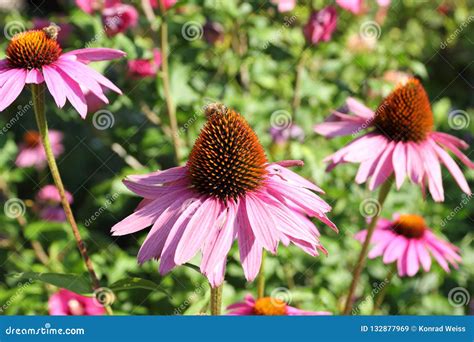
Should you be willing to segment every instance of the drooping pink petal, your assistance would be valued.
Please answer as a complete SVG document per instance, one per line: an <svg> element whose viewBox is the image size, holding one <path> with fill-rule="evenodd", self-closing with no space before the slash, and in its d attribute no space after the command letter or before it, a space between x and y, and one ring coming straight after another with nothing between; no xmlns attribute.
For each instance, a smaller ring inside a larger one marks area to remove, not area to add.
<svg viewBox="0 0 474 342"><path fill-rule="evenodd" d="M244 272L247 281L253 281L256 277L260 269L262 258L262 247L257 240L249 224L245 206L240 204L237 215L238 231L238 241L240 258Z"/></svg>
<svg viewBox="0 0 474 342"><path fill-rule="evenodd" d="M407 160L405 143L399 141L394 148L393 156L393 164L396 182L397 189L400 189L402 185L407 174Z"/></svg>
<svg viewBox="0 0 474 342"><path fill-rule="evenodd" d="M406 250L408 243L407 239L403 236L396 236L392 241L387 247L384 253L383 262L386 264L391 263L400 258Z"/></svg>
<svg viewBox="0 0 474 342"><path fill-rule="evenodd" d="M93 61L98 61L111 60L119 58L126 56L125 52L119 50L107 48L85 48L83 49L73 50L65 53L61 56L68 56L72 55L77 57L79 61L80 60L86 63Z"/></svg>
<svg viewBox="0 0 474 342"><path fill-rule="evenodd" d="M61 108L65 105L66 101L66 94L64 88L64 81L61 76L53 67L49 66L43 66L42 70L46 84L57 106Z"/></svg>
<svg viewBox="0 0 474 342"><path fill-rule="evenodd" d="M324 191L313 183L295 173L288 169L277 164L274 163L269 165L266 169L272 175L279 177L284 180L291 184L303 187L317 192L324 193Z"/></svg>
<svg viewBox="0 0 474 342"><path fill-rule="evenodd" d="M66 96L72 105L78 112L83 119L85 119L87 112L87 104L83 93L78 83L76 82L63 71L59 68L55 68L55 69L63 80L64 90Z"/></svg>
<svg viewBox="0 0 474 342"><path fill-rule="evenodd" d="M418 152L418 144L409 142L406 144L407 164L407 172L414 183L419 184L423 179L424 173L424 169L423 160Z"/></svg>
<svg viewBox="0 0 474 342"><path fill-rule="evenodd" d="M279 241L278 231L273 228L275 228L275 224L273 220L273 216L267 205L256 196L248 194L245 199L242 200L242 204L245 204L250 225L256 238L262 246L272 253L276 253L276 249Z"/></svg>
<svg viewBox="0 0 474 342"><path fill-rule="evenodd" d="M2 111L6 108L19 96L25 85L26 75L26 71L23 69L16 69L15 68L16 72L11 74L11 76L3 85L0 89L0 111Z"/></svg>
<svg viewBox="0 0 474 342"><path fill-rule="evenodd" d="M406 251L407 269L406 271L408 276L412 276L416 274L418 272L419 268L419 262L417 254L416 246L416 242L412 239L408 242L408 246Z"/></svg>
<svg viewBox="0 0 474 342"><path fill-rule="evenodd" d="M392 174L393 170L393 163L392 158L394 146L394 142L389 142L385 150L381 156L375 169L369 184L369 190L373 190L381 184Z"/></svg>
<svg viewBox="0 0 474 342"><path fill-rule="evenodd" d="M217 223L217 219L222 209L222 207L219 201L213 198L207 198L202 204L193 215L193 216L189 222L183 235L176 248L175 261L178 265L185 263L195 256L199 249L201 249L205 241L208 232L212 230Z"/></svg>
<svg viewBox="0 0 474 342"><path fill-rule="evenodd" d="M420 147L419 154L423 153L424 159L423 157L424 166L428 180L428 184L430 192L432 196L435 201L440 202L444 201L444 192L443 188L442 179L441 167L438 159L434 151L431 146L427 142Z"/></svg>
<svg viewBox="0 0 474 342"><path fill-rule="evenodd" d="M27 70L27 74L25 82L28 84L39 84L43 82L44 80L44 78L41 72L37 69L30 69L32 70Z"/></svg>
<svg viewBox="0 0 474 342"><path fill-rule="evenodd" d="M3 86L6 82L7 81L13 77L15 77L20 69L12 68L11 68L7 67L9 68L0 69L0 87L4 87Z"/></svg>
<svg viewBox="0 0 474 342"><path fill-rule="evenodd" d="M455 144L453 139L449 139L445 136L439 135L438 131L438 135L435 136L435 140L443 145L455 155L468 167L472 169L474 169L474 162L473 162L456 147L460 145L459 144ZM455 137L450 137L453 138Z"/></svg>
<svg viewBox="0 0 474 342"><path fill-rule="evenodd" d="M415 243L420 264L421 264L425 272L429 271L431 267L431 258L427 249L423 241L421 240L416 240L416 243Z"/></svg>
<svg viewBox="0 0 474 342"><path fill-rule="evenodd" d="M177 181L185 177L187 172L187 168L183 166L179 166L164 170L152 172L153 173L138 175L131 175L127 176L127 179L135 183L138 183L144 185L151 185L151 186L155 185L168 183L172 182Z"/></svg>

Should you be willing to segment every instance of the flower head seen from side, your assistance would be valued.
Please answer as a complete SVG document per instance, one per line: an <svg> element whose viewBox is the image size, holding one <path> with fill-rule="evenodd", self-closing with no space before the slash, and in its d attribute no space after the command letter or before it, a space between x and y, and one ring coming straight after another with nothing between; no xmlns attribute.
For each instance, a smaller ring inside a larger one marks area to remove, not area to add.
<svg viewBox="0 0 474 342"><path fill-rule="evenodd" d="M286 246L292 243L311 255L319 255L318 250L327 253L319 241L319 231L308 217L315 217L337 231L335 225L325 215L331 210L330 206L314 193L322 191L311 182L286 168L303 164L299 161L284 161L277 163L269 163L259 140L242 115L219 104L212 104L206 109L207 121L195 143L186 165L144 175L128 176L124 182L131 191L144 198L135 212L111 228L114 235L124 235L133 233L152 226L138 254L139 264L151 259L160 259L159 270L163 275L175 267L191 260L198 252L202 252L201 270L208 278L214 288L223 282L227 256L234 240L238 240L240 258L247 281L253 281L257 275L261 264L263 249L275 254L280 242Z"/></svg>
<svg viewBox="0 0 474 342"><path fill-rule="evenodd" d="M87 316L104 315L106 311L95 299L77 294L66 289L62 289L50 297L48 303L49 315L58 315L62 316L67 315L80 315Z"/></svg>
<svg viewBox="0 0 474 342"><path fill-rule="evenodd" d="M370 178L369 189L373 190L383 183L390 175L395 174L396 186L399 190L407 176L412 182L421 186L423 193L427 185L434 200L439 202L444 201L444 192L442 180L441 164L444 164L462 190L467 194L471 194L468 184L460 168L448 152L452 153L469 168L474 169L474 163L460 150L468 148L468 144L460 139L445 133L433 131L434 122L429 99L421 83L416 78L410 78L404 83L398 85L392 93L388 95L374 112L362 104L350 97L347 101L347 109L352 115L336 111L323 123L315 126L316 132L330 138L350 134L354 135L365 129L370 131L362 135L326 159L329 163L328 170L342 163L361 163L356 178L356 183L360 184L366 182Z"/></svg>
<svg viewBox="0 0 474 342"><path fill-rule="evenodd" d="M255 299L251 294L245 296L244 301L235 303L227 307L228 313L230 315L239 315L250 316L254 315L273 316L300 316L305 315L309 316L322 315L331 315L331 312L318 311L320 312L307 311L296 308L289 305L284 301L278 298L266 297Z"/></svg>
<svg viewBox="0 0 474 342"><path fill-rule="evenodd" d="M43 169L47 165L47 161L43 146L41 142L40 136L38 131L30 130L23 135L23 141L19 145L19 151L15 163L19 167L34 167L38 169ZM60 131L50 130L50 135L51 147L55 158L64 152L64 147L62 143L63 135Z"/></svg>
<svg viewBox="0 0 474 342"><path fill-rule="evenodd" d="M106 48L84 48L63 53L61 46L56 40L58 31L57 26L53 25L41 30L32 30L19 33L14 36L9 43L6 50L6 58L0 61L0 112L8 107L21 93L25 85L46 83L47 88L54 99L58 107L62 108L66 104L66 98L84 119L87 114L87 105L84 95L84 89L90 90L105 103L109 102L103 93L103 88L108 88L120 94L122 93L114 84L102 75L87 65L89 62L110 60L122 57L126 54L118 50Z"/></svg>
<svg viewBox="0 0 474 342"><path fill-rule="evenodd" d="M334 7L328 6L319 11L314 11L312 12L308 21L303 30L304 35L308 44L316 44L322 41L329 41L337 25L337 13Z"/></svg>
<svg viewBox="0 0 474 342"><path fill-rule="evenodd" d="M398 274L401 276L413 276L422 268L426 273L431 269L431 257L433 257L446 272L450 272L449 263L456 269L461 259L458 248L434 235L421 216L410 214L399 215L395 214L392 221L381 218L378 222L372 238L373 247L367 256L371 259L381 256L386 265L397 261ZM355 238L360 241L364 241L366 233L366 229L356 234Z"/></svg>
<svg viewBox="0 0 474 342"><path fill-rule="evenodd" d="M61 205L61 200L59 192L55 185L46 185L37 193L36 198L36 202L39 208L39 215L43 220L57 222L66 222L66 217L64 211ZM70 204L73 202L73 197L70 193L66 191L65 194L67 199Z"/></svg>

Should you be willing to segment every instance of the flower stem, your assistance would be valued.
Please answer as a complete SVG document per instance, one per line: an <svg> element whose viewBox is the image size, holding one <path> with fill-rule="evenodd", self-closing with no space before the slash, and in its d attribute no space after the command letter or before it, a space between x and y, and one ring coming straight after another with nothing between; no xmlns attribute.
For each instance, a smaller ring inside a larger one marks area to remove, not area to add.
<svg viewBox="0 0 474 342"><path fill-rule="evenodd" d="M393 263L384 281L385 283L384 287L382 288L377 297L372 310L372 315L376 313L379 309L384 300L387 289L397 271L397 267L396 263Z"/></svg>
<svg viewBox="0 0 474 342"><path fill-rule="evenodd" d="M47 121L45 113L44 93L45 91L43 84L31 84L35 115L37 124L49 167L55 184L59 192L62 205L68 221L72 228L73 234L80 252L83 258L91 279L93 289L98 289L100 285L91 261L88 255L86 247L82 239L74 217L70 206L65 194L65 190L63 184L55 159L51 146L49 138Z"/></svg>
<svg viewBox="0 0 474 342"><path fill-rule="evenodd" d="M221 286L215 287L215 288L211 286L210 290L211 292L210 306L211 308L211 315L221 315L222 299L222 291L223 285L219 285Z"/></svg>
<svg viewBox="0 0 474 342"><path fill-rule="evenodd" d="M265 279L264 270L266 254L264 250L263 252L261 265L257 281L257 298L263 298L265 294Z"/></svg>
<svg viewBox="0 0 474 342"><path fill-rule="evenodd" d="M353 276L348 295L347 296L343 313L344 315L348 315L351 312L353 304L353 298L360 276L365 265L366 258L370 242L377 222L380 216L382 209L383 205L390 190L391 186L393 182L393 177L389 177L384 183L381 187L378 198L378 202L379 206L378 210L376 214L372 219L367 229L367 234L358 258L355 268L353 272Z"/></svg>
<svg viewBox="0 0 474 342"><path fill-rule="evenodd" d="M163 21L161 25L161 38L160 45L161 43L162 65L162 71L163 87L164 93L170 125L172 141L173 141L176 162L178 165L181 159L180 148L180 143L177 120L176 114L176 110L173 99L171 93L168 62L169 49L168 44L168 27L167 20L165 15L162 16ZM161 13L165 13L163 6L161 9Z"/></svg>

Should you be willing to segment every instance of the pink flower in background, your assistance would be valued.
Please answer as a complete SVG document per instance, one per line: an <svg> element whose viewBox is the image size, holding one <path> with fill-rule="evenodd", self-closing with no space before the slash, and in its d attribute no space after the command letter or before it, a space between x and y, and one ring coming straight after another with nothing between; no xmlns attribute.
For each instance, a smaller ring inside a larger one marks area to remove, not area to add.
<svg viewBox="0 0 474 342"><path fill-rule="evenodd" d="M152 77L156 76L157 73L161 65L162 59L161 52L157 49L153 49L153 59L137 59L128 61L128 72L129 76L136 78Z"/></svg>
<svg viewBox="0 0 474 342"><path fill-rule="evenodd" d="M121 3L121 1L119 0L76 0L76 5L80 8L85 12L89 14L91 14L96 11L101 11L102 9L110 7Z"/></svg>
<svg viewBox="0 0 474 342"><path fill-rule="evenodd" d="M440 239L433 234L430 228L426 226L424 219L420 216L416 215L400 215L396 214L392 221L382 218L378 220L376 227L371 240L374 246L367 256L372 259L381 256L386 265L397 261L398 274L401 276L414 276L421 267L427 273L431 267L431 258L432 256L446 272L450 272L449 265L450 264L457 268L461 258L458 253L459 249L455 246L447 242ZM361 242L365 241L367 231L363 230L354 237Z"/></svg>
<svg viewBox="0 0 474 342"><path fill-rule="evenodd" d="M64 211L61 205L61 200L59 192L55 185L47 185L41 188L36 197L36 201L39 207L40 211L40 217L44 220L48 221L61 222L66 222L66 217ZM73 201L73 198L71 194L66 191L66 197L70 205Z"/></svg>
<svg viewBox="0 0 474 342"><path fill-rule="evenodd" d="M314 217L338 231L326 215L332 208L313 192L323 191L304 178L286 168L301 165L302 161L284 161L277 163L268 163L265 153L256 135L241 115L219 104L212 104L205 110L208 120L196 141L186 165L148 174L127 177L124 183L131 191L144 198L135 212L111 228L114 236L134 233L148 227L152 227L138 254L139 263L154 259L160 259L159 273L165 274L178 265L188 262L200 251L202 255L201 270L207 277L214 288L223 282L227 255L235 239L238 240L241 261L247 280L252 281L259 273L263 248L276 255L279 242L286 246L291 242L312 256L319 255L318 250L327 253L320 243L318 230L308 217Z"/></svg>
<svg viewBox="0 0 474 342"><path fill-rule="evenodd" d="M309 19L308 23L304 26L303 30L306 41L310 44L316 44L322 41L329 41L332 34L336 28L337 22L337 13L334 7L329 6L319 11L313 11Z"/></svg>
<svg viewBox="0 0 474 342"><path fill-rule="evenodd" d="M162 2L161 3L161 7L162 5L164 9L167 10L172 7L176 4L177 0L150 0L150 5L151 3L152 8L158 9L160 8L160 4L158 1Z"/></svg>
<svg viewBox="0 0 474 342"><path fill-rule="evenodd" d="M31 130L26 132L23 137L23 141L19 145L19 152L15 162L16 166L21 167L34 167L38 169L42 169L47 165L47 161L43 146L40 137L39 132ZM62 143L63 137L63 133L53 130L49 130L49 136L53 153L55 157L59 156L64 151L64 147Z"/></svg>
<svg viewBox="0 0 474 342"><path fill-rule="evenodd" d="M244 301L233 304L227 307L230 315L242 315L249 316L253 315L276 316L282 316L286 315L290 316L306 315L304 316L326 315L330 315L332 313L320 311L321 312L306 311L290 306L280 299L270 297L266 297L255 299L251 294L245 296Z"/></svg>
<svg viewBox="0 0 474 342"><path fill-rule="evenodd" d="M65 289L61 289L60 291L54 294L50 297L48 302L49 312L50 315L86 315L84 316L104 315L105 311L104 307L99 304L92 298L83 296L70 291Z"/></svg>
<svg viewBox="0 0 474 342"><path fill-rule="evenodd" d="M281 12L286 12L290 11L294 9L296 5L296 0L272 0L272 3L277 5L278 11Z"/></svg>
<svg viewBox="0 0 474 342"><path fill-rule="evenodd" d="M88 89L104 102L109 103L103 92L103 86L121 94L121 91L112 82L93 69L87 66L88 62L110 60L122 57L126 54L118 50L106 48L86 48L62 53L62 49L49 29L55 27L51 27L46 30L32 30L20 33L14 36L9 43L6 52L6 58L0 61L0 112L8 107L20 94L26 84L40 84L45 82L58 107L62 108L68 100L84 119L87 114L87 104L82 89Z"/></svg>
<svg viewBox="0 0 474 342"><path fill-rule="evenodd" d="M364 1L362 0L336 0L336 2L340 7L353 13L357 15L362 13L364 10ZM377 4L381 7L386 8L390 6L391 0L376 0Z"/></svg>
<svg viewBox="0 0 474 342"><path fill-rule="evenodd" d="M56 24L58 25L58 26L60 30L59 30L57 39L60 44L64 45L69 37L73 30L73 26L70 24L66 22L61 22ZM34 18L33 21L33 26L35 30L40 30L47 27L51 25L52 23L50 20L42 18Z"/></svg>
<svg viewBox="0 0 474 342"><path fill-rule="evenodd" d="M459 150L469 148L467 143L451 135L444 133L433 131L434 121L428 97L421 83L417 79L411 78L405 82L401 84L387 97L383 101L375 112L350 97L347 101L347 110L356 115L350 115L337 111L327 118L326 122L315 126L316 132L330 138L337 136L350 135L355 135L362 130L370 129L369 132L356 139L326 159L329 163L328 170L332 169L339 164L346 163L361 163L356 178L356 183L360 184L366 182L370 176L369 189L374 190L394 173L398 190L407 176L414 184L419 184L424 192L427 185L432 196L435 201L444 201L444 194L441 169L441 164L445 165L460 187L467 194L471 194L469 186L460 168L447 152L451 152L456 156L469 168L474 169L474 163Z"/></svg>
<svg viewBox="0 0 474 342"><path fill-rule="evenodd" d="M270 133L273 143L278 144L283 144L292 139L296 140L300 142L303 142L305 138L305 134L302 128L295 124L291 124L287 127L273 126L270 129Z"/></svg>
<svg viewBox="0 0 474 342"><path fill-rule="evenodd" d="M102 14L102 19L105 29L106 34L110 37L136 26L138 22L138 12L133 6L124 4L116 4L116 5L103 9Z"/></svg>
<svg viewBox="0 0 474 342"><path fill-rule="evenodd" d="M224 29L222 25L218 22L208 20L203 27L203 37L207 43L212 45L223 42L224 40Z"/></svg>

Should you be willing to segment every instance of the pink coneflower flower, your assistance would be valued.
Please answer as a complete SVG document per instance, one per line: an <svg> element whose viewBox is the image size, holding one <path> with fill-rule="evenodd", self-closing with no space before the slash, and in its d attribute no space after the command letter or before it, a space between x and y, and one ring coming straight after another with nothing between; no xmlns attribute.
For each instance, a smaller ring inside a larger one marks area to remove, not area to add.
<svg viewBox="0 0 474 342"><path fill-rule="evenodd" d="M138 78L155 77L160 67L162 62L162 58L161 53L158 49L153 49L153 59L137 59L128 61L128 70L129 76L134 78Z"/></svg>
<svg viewBox="0 0 474 342"><path fill-rule="evenodd" d="M305 138L305 134L302 128L297 125L292 123L288 126L278 126L276 125L271 127L269 131L272 139L273 143L280 145L285 143L292 139L299 141L299 142L303 142Z"/></svg>
<svg viewBox="0 0 474 342"><path fill-rule="evenodd" d="M154 8L160 9L160 4L158 1L162 2L161 3L161 7L162 5L164 9L167 10L172 7L176 4L177 0L150 0L150 3L153 9Z"/></svg>
<svg viewBox="0 0 474 342"><path fill-rule="evenodd" d="M64 53L56 39L57 35L57 29L54 25L42 30L32 30L16 34L9 43L6 52L6 59L0 60L0 111L2 111L12 103L19 95L26 84L39 84L45 82L58 107L62 108L65 104L67 98L84 119L87 115L87 106L81 86L91 91L106 103L109 103L103 92L102 87L110 88L121 95L121 91L113 83L96 71L86 65L92 61L110 60L124 56L124 52L118 50L105 48L85 48Z"/></svg>
<svg viewBox="0 0 474 342"><path fill-rule="evenodd" d="M316 44L322 41L330 41L332 34L336 28L337 22L337 13L334 7L328 6L319 11L313 11L308 21L303 30L306 41L310 44Z"/></svg>
<svg viewBox="0 0 474 342"><path fill-rule="evenodd" d="M296 0L272 0L272 3L276 5L279 12L283 13L284 12L288 12L294 9L296 5Z"/></svg>
<svg viewBox="0 0 474 342"><path fill-rule="evenodd" d="M318 312L306 311L290 306L282 300L277 298L267 297L256 299L251 295L246 295L243 302L238 302L227 307L228 313L230 315L242 315L249 316L253 315L276 316L291 316L306 315L331 315L331 313L322 311Z"/></svg>
<svg viewBox="0 0 474 342"><path fill-rule="evenodd" d="M105 29L106 34L110 37L134 27L138 24L138 11L132 5L122 4L120 3L113 6L107 7L102 10L102 19Z"/></svg>
<svg viewBox="0 0 474 342"><path fill-rule="evenodd" d="M138 254L139 264L151 259L161 259L159 271L163 274L193 258L198 252L202 252L201 270L208 278L213 287L223 283L227 256L234 239L238 240L241 261L247 280L252 281L259 272L263 248L275 254L280 242L286 246L291 242L311 255L318 255L318 249L326 253L318 240L319 232L307 216L315 217L336 230L335 226L325 215L331 210L330 206L314 193L322 190L286 168L290 166L302 165L302 161L284 161L277 163L268 163L265 153L256 135L241 115L219 104L212 104L205 110L208 120L196 141L186 165L145 175L129 176L124 182L129 189L144 199L135 212L111 228L114 236L133 233L153 225Z"/></svg>
<svg viewBox="0 0 474 342"><path fill-rule="evenodd" d="M104 307L97 303L93 298L82 296L80 295L65 289L61 289L60 291L54 294L50 297L48 302L49 312L50 315L93 315L104 315L105 311Z"/></svg>
<svg viewBox="0 0 474 342"><path fill-rule="evenodd" d="M336 2L340 7L353 13L354 14L361 14L364 10L364 1L362 0L336 0ZM390 4L392 0L377 0L378 7L379 6L383 8L387 8Z"/></svg>
<svg viewBox="0 0 474 342"><path fill-rule="evenodd" d="M372 259L381 256L386 265L397 261L398 274L401 276L414 276L421 267L427 273L431 267L431 255L446 272L450 272L449 265L450 264L457 268L461 258L458 253L459 249L453 245L436 237L426 225L424 220L421 216L415 215L394 215L393 221L382 218L378 220L372 239L374 246L367 256ZM364 241L366 236L366 230L363 230L354 237L360 241Z"/></svg>
<svg viewBox="0 0 474 342"><path fill-rule="evenodd" d="M371 128L370 132L363 135L332 155L325 159L330 163L329 170L339 164L348 162L361 163L356 179L357 184L365 183L370 176L369 190L375 189L394 173L398 190L407 176L413 183L421 185L423 192L427 183L432 196L435 201L444 201L444 194L441 171L441 164L445 165L463 191L468 194L472 194L462 172L456 163L446 151L451 152L470 168L474 168L474 163L459 150L469 147L464 141L448 134L433 131L433 116L428 97L422 85L417 79L411 78L405 83L400 85L388 96L374 112L362 104L351 98L347 102L347 109L356 116L335 112L323 123L316 126L314 131L327 137L331 137L358 133L362 129Z"/></svg>
<svg viewBox="0 0 474 342"><path fill-rule="evenodd" d="M24 133L23 140L19 145L19 152L15 162L16 166L21 167L34 167L38 169L43 169L47 165L47 161L43 146L41 142L40 136L38 131L31 130ZM59 156L64 151L64 147L62 143L63 135L60 131L51 130L49 134L52 150L55 157Z"/></svg>
<svg viewBox="0 0 474 342"><path fill-rule="evenodd" d="M43 220L57 222L66 222L66 216L63 209L61 205L61 200L59 192L55 185L47 185L41 188L36 197L36 201L38 205L39 209L39 215ZM73 197L67 190L65 193L67 199L70 204L73 202Z"/></svg>

